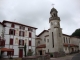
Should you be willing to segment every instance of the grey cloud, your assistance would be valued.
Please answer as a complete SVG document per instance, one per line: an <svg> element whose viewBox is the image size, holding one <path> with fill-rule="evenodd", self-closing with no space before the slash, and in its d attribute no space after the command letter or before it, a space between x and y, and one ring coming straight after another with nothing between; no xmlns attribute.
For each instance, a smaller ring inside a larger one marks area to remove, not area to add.
<svg viewBox="0 0 80 60"><path fill-rule="evenodd" d="M44 28L47 29L49 28L49 24L50 10L52 8L51 4L54 3L55 5L55 7L58 11L59 16L61 19L61 26L63 29L63 33L70 34L77 28L79 28L79 23L75 21L75 20L79 18L79 17L76 16L80 14L78 6L80 6L80 4L78 5L76 0L23 0L25 1L21 0L8 0L4 1L6 0L1 0L0 3L0 9L3 9L1 10L0 11L0 16L1 16L0 20L2 21L3 19L10 20L22 23L28 25L33 26L38 28L37 30L37 34L39 34Z"/></svg>

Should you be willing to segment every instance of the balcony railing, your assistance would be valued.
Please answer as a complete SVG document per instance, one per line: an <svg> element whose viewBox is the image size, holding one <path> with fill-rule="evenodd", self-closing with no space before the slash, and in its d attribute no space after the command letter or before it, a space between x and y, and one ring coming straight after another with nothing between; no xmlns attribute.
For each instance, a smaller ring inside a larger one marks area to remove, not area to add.
<svg viewBox="0 0 80 60"><path fill-rule="evenodd" d="M5 46L5 40L0 40L0 46Z"/></svg>

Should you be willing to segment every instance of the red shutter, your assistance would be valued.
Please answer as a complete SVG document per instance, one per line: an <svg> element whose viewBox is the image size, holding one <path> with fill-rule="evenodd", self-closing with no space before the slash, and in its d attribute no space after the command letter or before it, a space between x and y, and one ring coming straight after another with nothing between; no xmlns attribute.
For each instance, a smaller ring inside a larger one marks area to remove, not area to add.
<svg viewBox="0 0 80 60"><path fill-rule="evenodd" d="M29 46L31 46L31 41L29 41Z"/></svg>
<svg viewBox="0 0 80 60"><path fill-rule="evenodd" d="M20 28L21 30L21 25Z"/></svg>
<svg viewBox="0 0 80 60"><path fill-rule="evenodd" d="M15 34L15 29L14 31L14 36Z"/></svg>
<svg viewBox="0 0 80 60"><path fill-rule="evenodd" d="M7 55L7 56L11 54L10 53L8 50Z"/></svg>
<svg viewBox="0 0 80 60"><path fill-rule="evenodd" d="M24 40L22 40L22 45L24 45Z"/></svg>
<svg viewBox="0 0 80 60"><path fill-rule="evenodd" d="M20 39L19 41L19 46L20 44Z"/></svg>
<svg viewBox="0 0 80 60"><path fill-rule="evenodd" d="M24 36L24 30L23 32L23 38Z"/></svg>
<svg viewBox="0 0 80 60"><path fill-rule="evenodd" d="M9 36L11 33L11 29L9 29Z"/></svg>
<svg viewBox="0 0 80 60"><path fill-rule="evenodd" d="M13 40L14 39L10 38L10 45L13 45Z"/></svg>
<svg viewBox="0 0 80 60"><path fill-rule="evenodd" d="M14 28L14 23L13 24L12 22L11 27Z"/></svg>
<svg viewBox="0 0 80 60"><path fill-rule="evenodd" d="M19 31L19 36L21 36L21 31Z"/></svg>
<svg viewBox="0 0 80 60"><path fill-rule="evenodd" d="M2 46L5 46L5 40L2 40Z"/></svg>
<svg viewBox="0 0 80 60"><path fill-rule="evenodd" d="M31 32L29 32L29 36L31 39Z"/></svg>

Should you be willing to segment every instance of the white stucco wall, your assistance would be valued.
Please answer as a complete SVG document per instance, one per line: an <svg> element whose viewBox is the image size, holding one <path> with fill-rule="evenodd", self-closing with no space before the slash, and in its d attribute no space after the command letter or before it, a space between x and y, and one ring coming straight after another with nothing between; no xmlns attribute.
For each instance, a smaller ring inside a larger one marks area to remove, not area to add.
<svg viewBox="0 0 80 60"><path fill-rule="evenodd" d="M28 51L28 49L32 49L34 51L33 53L35 54L35 35L36 35L36 30L35 29L33 29L33 32L31 32L32 33L32 38L29 38L29 33L30 31L28 31L28 27L25 27L25 29L24 32L26 33L27 32L27 35L23 37L19 36L19 31L21 30L19 29L19 25L17 25L15 24L15 28L11 28L11 24L10 23L5 23L5 24L7 27L4 27L5 30L5 34L4 34L5 35L4 38L6 41L5 41L5 48L13 48L14 49L14 56L13 57L18 57L19 56L19 48L18 48L19 46L18 45L19 45L19 39L23 39L24 40L26 39L27 41L26 43L27 43L27 51ZM16 31L15 31L15 36L12 35L9 35L9 29L15 29ZM13 45L9 45L10 38L13 38ZM31 40L31 43L33 43L31 44L32 46L29 46L29 40ZM5 53L3 55L5 55L4 57L6 58L6 57L8 57L8 56L6 56L7 55L7 53ZM18 43L15 43L16 40L16 38L18 39ZM0 25L0 32L1 32L1 25ZM16 34L16 31L18 32L18 34ZM24 55L24 50L23 50L23 55ZM17 31L17 29L19 30Z"/></svg>

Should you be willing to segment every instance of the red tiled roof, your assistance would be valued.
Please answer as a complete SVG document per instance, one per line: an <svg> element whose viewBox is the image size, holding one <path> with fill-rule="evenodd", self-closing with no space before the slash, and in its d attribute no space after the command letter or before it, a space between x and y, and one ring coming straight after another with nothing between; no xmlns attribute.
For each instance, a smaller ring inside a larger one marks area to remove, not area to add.
<svg viewBox="0 0 80 60"><path fill-rule="evenodd" d="M68 44L64 43L63 46L69 47L67 46L74 47L78 47L78 45L72 44Z"/></svg>
<svg viewBox="0 0 80 60"><path fill-rule="evenodd" d="M1 48L1 51L15 51L13 49L5 48Z"/></svg>
<svg viewBox="0 0 80 60"><path fill-rule="evenodd" d="M36 47L37 48L46 48L46 44L43 44Z"/></svg>

